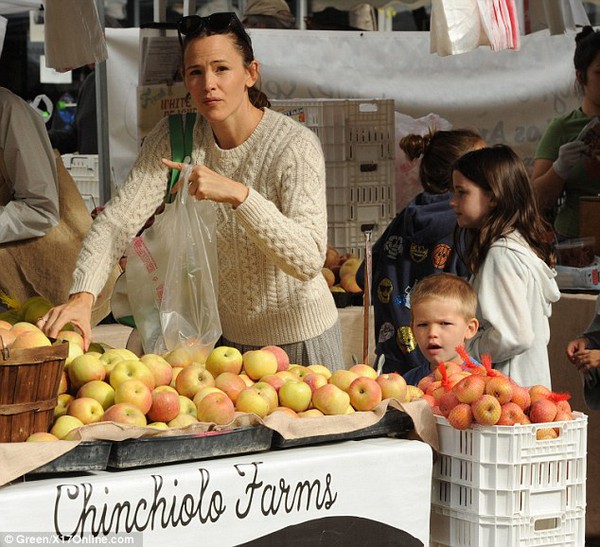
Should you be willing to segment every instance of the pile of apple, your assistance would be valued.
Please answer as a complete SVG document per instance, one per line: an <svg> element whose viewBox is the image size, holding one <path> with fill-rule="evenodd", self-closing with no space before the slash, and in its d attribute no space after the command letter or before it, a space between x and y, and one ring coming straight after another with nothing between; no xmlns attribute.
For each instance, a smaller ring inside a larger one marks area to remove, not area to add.
<svg viewBox="0 0 600 547"><path fill-rule="evenodd" d="M356 283L356 273L362 261L359 257L352 253L347 253L341 254L335 247L329 246L327 248L325 261L322 269L322 273L326 280L329 287L332 292L363 293L362 288Z"/></svg>
<svg viewBox="0 0 600 547"><path fill-rule="evenodd" d="M440 364L432 373L421 380L417 386L436 414L444 416L454 428L462 430L471 428L474 423L487 426L501 425L510 426L521 424L556 422L574 419L568 399L570 395L555 393L541 384L528 387L521 386L492 367L488 356L483 361L484 365L478 365L469 360L465 366L450 362ZM536 435L538 439L556 438L559 434L555 428L537 429Z"/></svg>
<svg viewBox="0 0 600 547"><path fill-rule="evenodd" d="M293 419L370 410L384 399L393 398L403 402L416 397L419 391L415 386L408 386L400 374L379 374L367 364L358 364L349 369L332 372L324 365L303 366L290 363L288 355L281 347L273 345L243 353L232 347L220 346L211 351L203 363L184 347L162 355L146 354L139 357L125 348L108 349L103 353L83 350L83 340L77 331L67 331L62 334L75 349L67 358L50 431L34 433L28 440L72 439L76 429L87 424L105 421L164 429L185 427L196 422L208 422L223 425L231 423L237 413L251 413L263 418L275 412L284 412Z"/></svg>

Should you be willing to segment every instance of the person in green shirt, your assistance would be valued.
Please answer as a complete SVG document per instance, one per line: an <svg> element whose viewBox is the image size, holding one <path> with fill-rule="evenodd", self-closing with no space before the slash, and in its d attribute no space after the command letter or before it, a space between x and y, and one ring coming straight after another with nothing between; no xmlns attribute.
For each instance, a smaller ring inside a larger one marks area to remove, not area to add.
<svg viewBox="0 0 600 547"><path fill-rule="evenodd" d="M536 152L532 176L534 189L540 208L545 211L552 211L560 201L554 222L554 229L559 240L579 237L579 197L600 194L600 148L595 150L593 144L580 140L580 133L587 124L600 114L600 32L588 26L583 28L577 35L574 62L577 82L582 87L583 95L581 107L564 116L553 119L540 141ZM600 143L600 133L597 138Z"/></svg>

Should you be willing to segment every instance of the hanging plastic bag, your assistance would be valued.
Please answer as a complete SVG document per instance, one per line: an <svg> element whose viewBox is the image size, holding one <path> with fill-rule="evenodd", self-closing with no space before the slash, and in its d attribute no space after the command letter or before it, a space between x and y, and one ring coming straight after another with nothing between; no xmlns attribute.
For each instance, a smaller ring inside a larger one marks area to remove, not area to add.
<svg viewBox="0 0 600 547"><path fill-rule="evenodd" d="M181 175L185 180L173 203L167 204L164 212L157 217L153 225L133 240L127 251L127 266L126 270L127 290L136 326L139 331L145 353L162 353L179 349L188 353L191 360L203 363L222 333L218 312L217 287L216 215L214 203L209 201L198 201L189 196L187 181L191 168L186 166Z"/></svg>

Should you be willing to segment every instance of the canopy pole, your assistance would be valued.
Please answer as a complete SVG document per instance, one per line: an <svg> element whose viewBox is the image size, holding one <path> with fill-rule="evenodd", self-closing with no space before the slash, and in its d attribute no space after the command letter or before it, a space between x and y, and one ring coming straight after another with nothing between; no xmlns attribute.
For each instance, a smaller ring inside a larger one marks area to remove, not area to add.
<svg viewBox="0 0 600 547"><path fill-rule="evenodd" d="M111 198L111 190L109 137L108 114L107 87L107 80L106 61L96 63L95 70L96 102L97 133L98 147L98 156L100 192L100 205L105 203ZM96 0L96 4L101 28L105 31L105 17L103 0Z"/></svg>

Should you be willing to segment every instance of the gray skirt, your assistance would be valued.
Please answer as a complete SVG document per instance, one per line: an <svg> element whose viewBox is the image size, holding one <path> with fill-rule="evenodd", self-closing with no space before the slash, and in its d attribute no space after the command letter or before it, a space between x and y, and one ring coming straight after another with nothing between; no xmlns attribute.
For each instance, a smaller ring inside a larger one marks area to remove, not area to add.
<svg viewBox="0 0 600 547"><path fill-rule="evenodd" d="M295 343L281 345L288 355L290 359L290 363L302 365L319 364L324 365L332 371L346 368L343 361L342 340L339 318L332 327L319 336L303 341ZM255 346L240 344L230 341L223 337L218 345L223 345L235 347L241 352L258 349L262 346Z"/></svg>

